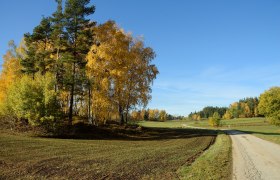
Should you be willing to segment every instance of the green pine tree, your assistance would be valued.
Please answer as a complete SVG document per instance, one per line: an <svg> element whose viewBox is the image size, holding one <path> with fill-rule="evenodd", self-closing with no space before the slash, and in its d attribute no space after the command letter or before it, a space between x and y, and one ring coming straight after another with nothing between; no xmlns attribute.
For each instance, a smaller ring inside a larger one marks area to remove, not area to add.
<svg viewBox="0 0 280 180"><path fill-rule="evenodd" d="M67 40L67 49L64 53L64 60L67 65L65 68L67 69L66 79L66 84L68 84L68 88L70 92L70 101L68 119L69 124L72 124L73 114L74 96L78 93L82 91L84 86L88 82L86 77L85 70L86 61L85 57L93 43L93 28L95 23L86 18L88 16L94 13L95 9L94 5L89 5L90 0L66 0L65 5L64 13L65 21L65 29Z"/></svg>

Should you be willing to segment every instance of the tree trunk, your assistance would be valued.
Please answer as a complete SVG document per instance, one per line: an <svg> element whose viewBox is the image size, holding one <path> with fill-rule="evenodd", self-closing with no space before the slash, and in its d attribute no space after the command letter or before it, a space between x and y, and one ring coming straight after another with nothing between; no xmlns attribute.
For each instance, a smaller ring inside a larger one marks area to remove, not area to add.
<svg viewBox="0 0 280 180"><path fill-rule="evenodd" d="M131 88L128 89L129 95L127 99L126 110L126 125L128 121L128 116L130 104L130 100L131 96L130 95L132 83L132 81L130 78L130 82L129 87Z"/></svg>
<svg viewBox="0 0 280 180"><path fill-rule="evenodd" d="M74 95L74 85L71 85L70 98L70 102L69 113L68 117L69 115L68 125L72 125L73 115L73 109Z"/></svg>
<svg viewBox="0 0 280 180"><path fill-rule="evenodd" d="M124 118L123 109L119 104L119 111L120 121L120 125L123 125L124 123Z"/></svg>
<svg viewBox="0 0 280 180"><path fill-rule="evenodd" d="M55 92L58 92L58 89L59 77L58 78L59 74L58 76L59 67L58 63L59 59L59 53L60 49L58 46L57 53L57 58L55 66L56 66L56 70L54 71L56 71L55 76L56 80L55 87Z"/></svg>
<svg viewBox="0 0 280 180"><path fill-rule="evenodd" d="M72 81L73 81L71 85L70 97L70 101L69 114L68 125L72 125L73 115L73 108L74 98L74 94L75 78L75 62L73 65L73 70Z"/></svg>
<svg viewBox="0 0 280 180"><path fill-rule="evenodd" d="M89 86L88 93L88 123L91 124L92 124L91 111L91 91Z"/></svg>
<svg viewBox="0 0 280 180"><path fill-rule="evenodd" d="M126 118L125 119L127 125L128 119L129 109L127 105L126 110Z"/></svg>

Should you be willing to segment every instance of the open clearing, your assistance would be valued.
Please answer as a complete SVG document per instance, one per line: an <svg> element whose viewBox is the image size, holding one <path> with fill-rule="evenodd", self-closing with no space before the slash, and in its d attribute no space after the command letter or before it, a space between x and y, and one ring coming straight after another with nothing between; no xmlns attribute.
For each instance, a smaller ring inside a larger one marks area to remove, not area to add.
<svg viewBox="0 0 280 180"><path fill-rule="evenodd" d="M0 179L40 179L44 178L71 179L161 179L177 179L178 175L176 173L177 169L183 165L193 162L195 158L203 152L213 141L216 135L214 131L204 130L180 129L170 129L144 128L145 134L122 139L85 140L77 139L56 139L14 135L3 133L0 134L0 170Z"/></svg>

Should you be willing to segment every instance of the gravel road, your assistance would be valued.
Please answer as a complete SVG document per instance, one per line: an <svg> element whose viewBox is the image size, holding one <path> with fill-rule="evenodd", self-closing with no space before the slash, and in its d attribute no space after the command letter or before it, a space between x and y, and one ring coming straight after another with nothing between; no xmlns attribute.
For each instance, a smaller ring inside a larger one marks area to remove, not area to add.
<svg viewBox="0 0 280 180"><path fill-rule="evenodd" d="M269 142L248 134L238 131L230 130L225 131L229 134L232 140L233 154L233 179L236 180L280 180L280 145Z"/></svg>

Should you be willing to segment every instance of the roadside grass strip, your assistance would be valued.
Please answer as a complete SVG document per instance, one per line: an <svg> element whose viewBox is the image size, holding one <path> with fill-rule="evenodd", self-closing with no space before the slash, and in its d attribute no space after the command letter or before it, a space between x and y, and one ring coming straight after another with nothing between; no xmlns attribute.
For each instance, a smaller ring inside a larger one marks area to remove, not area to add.
<svg viewBox="0 0 280 180"><path fill-rule="evenodd" d="M178 175L180 179L197 180L202 180L200 179L209 180L228 180L232 178L232 149L231 140L229 136L224 134L223 132L219 132L219 134L216 139L216 142L206 151L199 157L195 160L195 162L189 166L186 164L177 170Z"/></svg>

